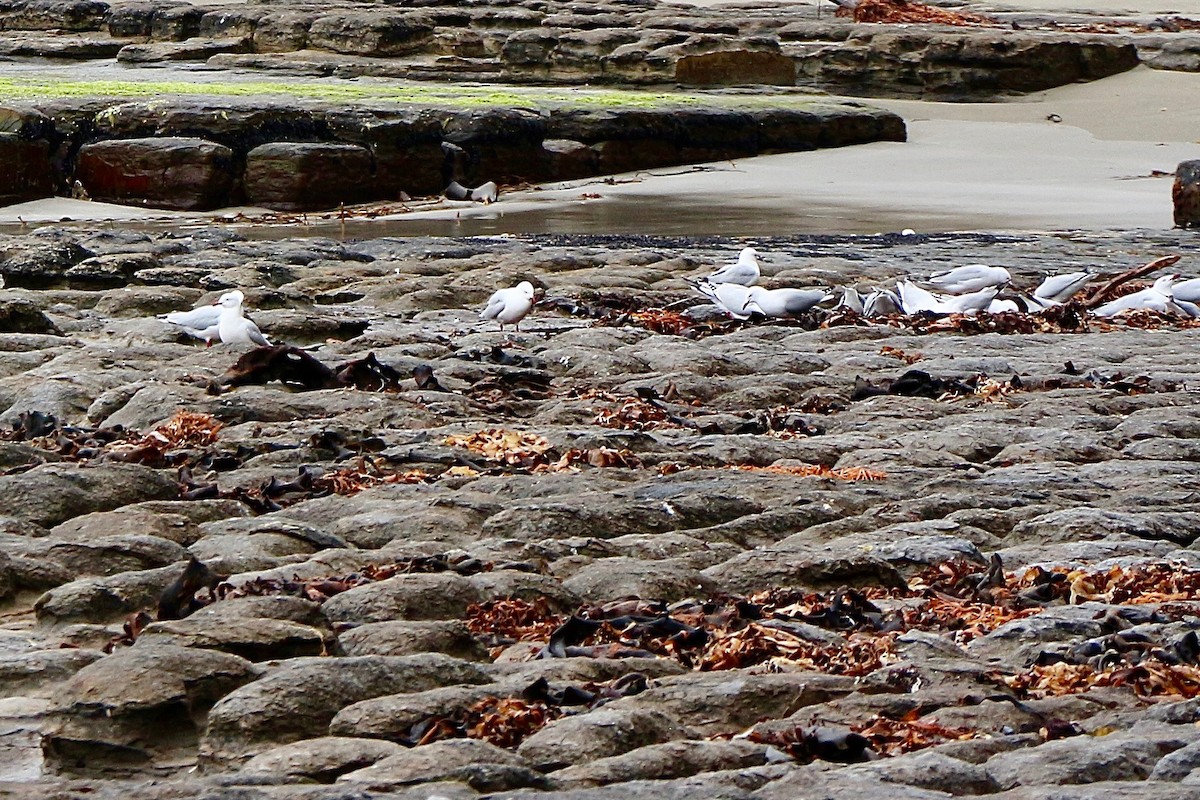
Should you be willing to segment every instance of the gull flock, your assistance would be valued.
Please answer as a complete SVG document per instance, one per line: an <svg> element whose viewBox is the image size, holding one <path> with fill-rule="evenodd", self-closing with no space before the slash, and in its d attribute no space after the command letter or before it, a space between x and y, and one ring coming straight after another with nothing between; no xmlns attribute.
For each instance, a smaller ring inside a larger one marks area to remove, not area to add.
<svg viewBox="0 0 1200 800"><path fill-rule="evenodd" d="M1012 288L1009 270L982 264L970 264L934 274L919 282L905 278L891 287L879 287L863 295L854 286L835 291L822 288L766 288L756 285L762 275L757 251L746 246L735 261L702 277L684 279L694 290L731 318L748 319L756 314L769 318L792 318L827 302L870 319L895 315L938 315L1016 312L1035 313L1066 303L1096 275L1085 271L1048 276L1029 294ZM158 317L206 344L271 345L255 324L244 315L244 293L236 290L224 294L213 304ZM1150 287L1124 295L1091 310L1096 316L1111 317L1142 309L1200 319L1200 277L1184 280L1177 273L1160 277ZM481 320L513 325L519 332L519 324L536 305L536 288L527 280L495 292L479 315Z"/></svg>
<svg viewBox="0 0 1200 800"><path fill-rule="evenodd" d="M836 307L849 309L867 318L895 315L936 315L1017 312L1036 313L1067 302L1095 276L1087 271L1047 276L1030 294L1011 289L1012 278L1007 269L981 264L969 264L931 275L925 281L899 280L894 287L882 287L863 295L855 287L846 287L839 293L823 289L763 288L755 285L761 276L757 251L749 247L742 250L736 263L725 266L700 279L687 279L692 288L732 318L747 319L754 313L773 318L794 317L823 303L836 301ZM1200 318L1200 277L1182 281L1177 273L1160 277L1151 287L1117 298L1091 311L1097 316L1112 317L1124 312L1143 309Z"/></svg>

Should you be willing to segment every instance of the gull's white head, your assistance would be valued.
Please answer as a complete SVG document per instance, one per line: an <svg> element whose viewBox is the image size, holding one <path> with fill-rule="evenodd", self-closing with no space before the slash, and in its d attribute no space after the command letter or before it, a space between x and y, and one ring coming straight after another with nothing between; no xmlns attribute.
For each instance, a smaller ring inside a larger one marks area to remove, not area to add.
<svg viewBox="0 0 1200 800"><path fill-rule="evenodd" d="M535 294L535 290L532 284L528 281L519 282L515 288L519 290L528 297L532 299Z"/></svg>
<svg viewBox="0 0 1200 800"><path fill-rule="evenodd" d="M1177 274L1170 274L1159 278L1154 282L1153 287L1154 290L1164 295L1171 296L1172 292L1172 286L1181 276Z"/></svg>
<svg viewBox="0 0 1200 800"><path fill-rule="evenodd" d="M749 264L756 264L757 262L758 255L755 249L751 247L742 249L739 255L738 263Z"/></svg>
<svg viewBox="0 0 1200 800"><path fill-rule="evenodd" d="M244 300L244 294L239 290L233 290L222 295L214 304L227 309L240 307Z"/></svg>

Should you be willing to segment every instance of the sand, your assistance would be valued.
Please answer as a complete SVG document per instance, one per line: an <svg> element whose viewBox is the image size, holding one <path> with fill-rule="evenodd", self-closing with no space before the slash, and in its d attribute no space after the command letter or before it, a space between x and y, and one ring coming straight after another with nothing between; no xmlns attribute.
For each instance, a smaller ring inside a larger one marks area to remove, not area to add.
<svg viewBox="0 0 1200 800"><path fill-rule="evenodd" d="M448 219L460 214L471 232L525 232L542 223L549 231L580 232L606 226L617 232L763 235L772 232L870 233L911 228L920 232L964 230L1171 228L1170 176L1179 161L1200 157L1200 75L1139 69L1101 81L1063 87L1010 102L961 104L890 100L871 101L900 113L909 124L909 141L766 157L709 165L709 170L684 174L666 169L624 177L636 181L613 186L578 181L567 188L507 195L499 205L413 215L415 219ZM584 192L601 194L600 199L580 199Z"/></svg>

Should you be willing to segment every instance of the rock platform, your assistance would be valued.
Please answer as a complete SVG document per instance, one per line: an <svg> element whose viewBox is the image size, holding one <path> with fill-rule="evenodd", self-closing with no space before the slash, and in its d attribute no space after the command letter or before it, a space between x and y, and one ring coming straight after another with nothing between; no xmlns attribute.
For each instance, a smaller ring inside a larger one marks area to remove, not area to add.
<svg viewBox="0 0 1200 800"><path fill-rule="evenodd" d="M1111 323L1080 316L867 323L828 314L797 321L730 323L697 306L683 281L733 257L744 241L601 237L254 241L228 227L164 233L52 228L0 239L0 472L0 798L547 798L862 798L1194 797L1197 780L1200 594L1197 327L1152 315ZM1155 233L782 237L752 243L768 258L765 286L871 285L969 260L1007 267L1020 287L1036 284L1048 264L1116 273L1171 252L1195 261L1200 242L1180 231ZM236 286L244 289L252 318L282 347L264 373L231 348L188 341L154 315L191 306ZM534 280L545 297L518 332L479 323L476 311L495 288ZM194 594L170 589L191 557Z"/></svg>
<svg viewBox="0 0 1200 800"><path fill-rule="evenodd" d="M490 181L511 185L571 179L667 166L880 141L904 141L904 121L895 114L860 103L819 98L743 108L666 103L662 108L599 108L580 106L460 109L385 102L337 103L261 97L236 98L183 96L144 101L60 100L13 102L5 111L15 134L0 137L0 156L16 174L1 198L14 203L67 192L78 181L92 200L169 209L206 210L245 204L285 211L325 210L353 204L439 194L452 180L471 187Z"/></svg>
<svg viewBox="0 0 1200 800"><path fill-rule="evenodd" d="M5 163L0 202L12 203L83 190L92 198L165 209L207 209L243 203L284 211L306 211L441 192L452 180L466 185L540 182L801 149L904 139L903 123L891 115L847 102L796 108L796 89L847 95L986 101L1110 76L1142 64L1158 69L1200 71L1200 23L1176 16L1022 13L976 5L978 24L863 24L802 4L743 3L706 8L645 0L580 5L556 0L371 3L157 3L90 0L13 0L0 8L0 55L23 63L35 58L77 62L81 66L119 63L142 73L164 66L270 79L337 78L638 89L677 86L709 93L699 104L681 108L667 100L652 110L539 107L469 110L365 102L319 103L262 96L118 101L104 96L7 104L0 112L0 163ZM753 109L729 109L711 93L732 89L779 100Z"/></svg>
<svg viewBox="0 0 1200 800"><path fill-rule="evenodd" d="M294 74L570 84L729 86L734 85L804 86L838 93L901 94L957 99L985 99L1103 77L1145 63L1155 68L1195 71L1200 67L1200 35L1193 21L1176 16L1158 18L1129 12L1109 15L1079 12L1028 13L976 3L969 6L981 23L965 26L918 24L861 24L807 4L729 3L716 8L643 0L621 0L584 5L556 0L490 0L465 4L426 0L391 3L323 3L283 2L238 4L106 2L99 0L13 0L0 11L0 54L68 59L115 59L131 64L204 62L211 67L277 71Z"/></svg>

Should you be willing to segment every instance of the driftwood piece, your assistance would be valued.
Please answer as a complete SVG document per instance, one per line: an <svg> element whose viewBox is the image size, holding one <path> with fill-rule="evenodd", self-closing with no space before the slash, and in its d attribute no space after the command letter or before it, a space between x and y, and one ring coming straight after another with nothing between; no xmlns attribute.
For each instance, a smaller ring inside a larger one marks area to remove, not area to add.
<svg viewBox="0 0 1200 800"><path fill-rule="evenodd" d="M1182 258L1178 255L1168 255L1160 258L1117 275L1102 286L1094 290L1081 301L1085 308L1094 308L1114 298L1114 291L1126 282L1136 279L1177 263Z"/></svg>

